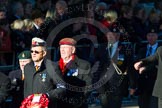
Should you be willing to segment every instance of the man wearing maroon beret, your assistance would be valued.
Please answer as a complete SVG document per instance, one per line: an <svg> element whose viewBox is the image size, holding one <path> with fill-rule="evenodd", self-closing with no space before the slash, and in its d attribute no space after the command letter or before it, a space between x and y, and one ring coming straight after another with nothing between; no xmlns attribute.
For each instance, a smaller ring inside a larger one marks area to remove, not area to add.
<svg viewBox="0 0 162 108"><path fill-rule="evenodd" d="M64 104L61 103L61 108L87 108L88 106L86 102L86 99L88 95L88 90L85 88L88 87L91 83L91 78L90 69L91 71L90 63L77 57L75 54L76 49L75 44L76 46L76 42L74 39L70 38L64 38L59 42L60 48L60 53L61 57L59 61L58 60L59 67L62 73L63 78L66 83L66 90L67 92L65 97L63 97L67 100L63 102Z"/></svg>

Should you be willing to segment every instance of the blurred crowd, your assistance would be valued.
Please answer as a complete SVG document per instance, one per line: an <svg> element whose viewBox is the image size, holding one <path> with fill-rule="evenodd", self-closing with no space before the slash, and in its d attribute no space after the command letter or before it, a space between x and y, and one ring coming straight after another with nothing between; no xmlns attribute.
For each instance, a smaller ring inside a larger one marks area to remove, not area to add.
<svg viewBox="0 0 162 108"><path fill-rule="evenodd" d="M54 29L60 24L65 21L69 19L76 18L80 17L87 18L87 22L83 21L81 22L73 21L73 23L66 26L57 33L53 42L52 47L57 48L58 46L58 41L64 37L73 37L77 35L86 34L88 37L93 35L97 40L97 44L103 43L107 41L105 38L105 33L101 32L100 27L96 24L96 20L97 21L104 25L104 26L108 28L115 23L120 28L122 33L121 40L124 42L130 42L133 44L139 44L146 39L146 35L150 27L153 27L158 30L159 38L157 39L161 39L161 35L162 25L161 26L162 18L162 2L157 0L148 2L144 0L87 0L89 1L83 0L78 0L74 1L70 0L64 0L66 1L60 0L56 1L52 0L1 0L0 7L0 62L1 65L7 65L11 63L11 58L6 57L7 52L15 52L18 54L25 49L30 49L31 37L36 36L42 38L46 40L53 29ZM92 41L83 40L77 44L88 44Z"/></svg>

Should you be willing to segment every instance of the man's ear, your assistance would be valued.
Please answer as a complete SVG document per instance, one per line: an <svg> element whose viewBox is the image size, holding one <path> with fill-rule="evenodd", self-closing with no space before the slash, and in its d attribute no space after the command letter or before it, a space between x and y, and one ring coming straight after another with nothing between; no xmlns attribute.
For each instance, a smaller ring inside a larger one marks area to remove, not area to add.
<svg viewBox="0 0 162 108"><path fill-rule="evenodd" d="M73 55L74 54L76 49L73 45L72 50Z"/></svg>
<svg viewBox="0 0 162 108"><path fill-rule="evenodd" d="M43 51L43 56L46 56L47 52L48 51Z"/></svg>

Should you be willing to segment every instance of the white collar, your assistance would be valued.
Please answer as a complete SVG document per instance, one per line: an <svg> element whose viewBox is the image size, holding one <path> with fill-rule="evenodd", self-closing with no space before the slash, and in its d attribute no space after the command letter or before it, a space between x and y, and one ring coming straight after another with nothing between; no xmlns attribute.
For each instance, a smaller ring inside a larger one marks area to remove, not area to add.
<svg viewBox="0 0 162 108"><path fill-rule="evenodd" d="M155 43L155 44L151 46L150 44L147 45L147 49L148 48L152 47L152 49L156 49L158 47L158 43Z"/></svg>
<svg viewBox="0 0 162 108"><path fill-rule="evenodd" d="M43 63L43 59L38 63L40 64L36 64L34 61L34 66L39 66L40 68L42 61Z"/></svg>

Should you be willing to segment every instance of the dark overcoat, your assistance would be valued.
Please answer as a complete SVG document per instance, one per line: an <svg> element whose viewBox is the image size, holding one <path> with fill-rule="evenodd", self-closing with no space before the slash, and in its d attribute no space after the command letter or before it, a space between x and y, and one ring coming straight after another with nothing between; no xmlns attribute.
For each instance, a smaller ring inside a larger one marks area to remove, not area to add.
<svg viewBox="0 0 162 108"><path fill-rule="evenodd" d="M61 105L60 108L66 108L64 107L71 108L87 108L88 106L87 99L88 101L88 96L91 90L88 88L91 84L92 83L91 72L91 68L90 63L86 61L75 56L75 59L69 62L66 66L67 66L66 69L65 73L63 75L64 80L66 83L66 94L63 103L65 103Z"/></svg>
<svg viewBox="0 0 162 108"><path fill-rule="evenodd" d="M14 70L9 73L9 77L11 80L11 91L12 101L11 105L14 105L11 107L16 108L20 107L22 101L24 97L23 95L24 91L24 81L22 79L22 73L21 69L16 69L18 70Z"/></svg>
<svg viewBox="0 0 162 108"><path fill-rule="evenodd" d="M36 72L33 61L31 62L24 67L25 80L24 81L24 97L26 97L32 94L40 93L47 94L47 95L50 100L51 105L52 103L52 107L50 105L49 108L55 108L57 107L57 100L61 98L65 91L66 90L62 87L58 87L59 84L62 80L60 73L60 72L57 68L56 64L53 62L47 59L44 59L38 71Z"/></svg>
<svg viewBox="0 0 162 108"><path fill-rule="evenodd" d="M0 108L2 104L5 100L9 94L10 89L11 85L11 82L9 78L7 77L9 76L7 76L1 72L0 73Z"/></svg>
<svg viewBox="0 0 162 108"><path fill-rule="evenodd" d="M161 70L162 72L162 46L161 46L159 47L158 48L156 52L153 56L150 56L144 59L142 59L143 63L142 65L147 67L150 63L152 63L156 65L158 64L158 67L157 78L155 82L155 84L153 90L153 96L155 96L161 98L162 98L162 91L161 93L162 89L162 83L161 85L162 81L162 78L161 80L162 74Z"/></svg>

